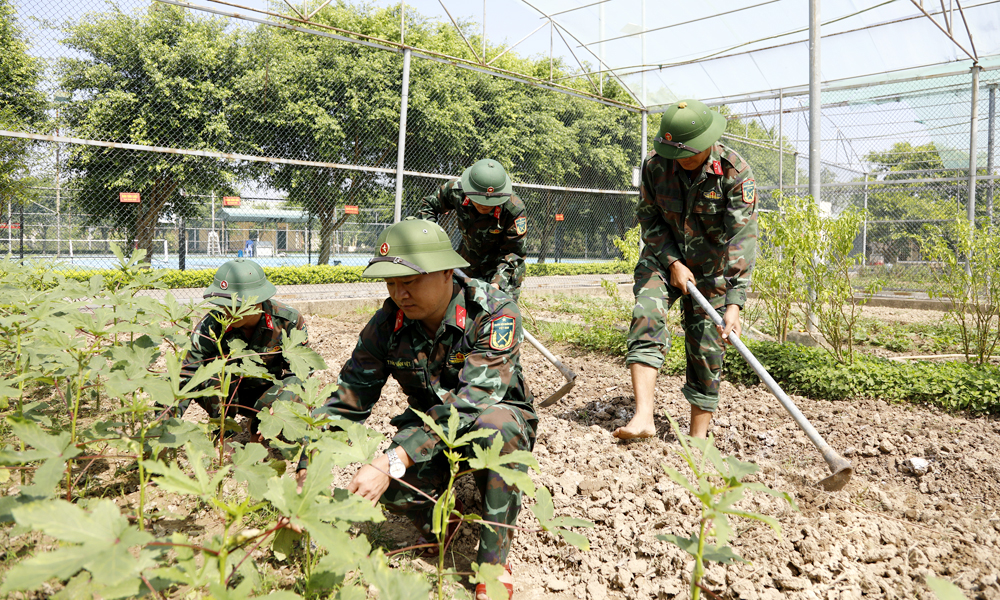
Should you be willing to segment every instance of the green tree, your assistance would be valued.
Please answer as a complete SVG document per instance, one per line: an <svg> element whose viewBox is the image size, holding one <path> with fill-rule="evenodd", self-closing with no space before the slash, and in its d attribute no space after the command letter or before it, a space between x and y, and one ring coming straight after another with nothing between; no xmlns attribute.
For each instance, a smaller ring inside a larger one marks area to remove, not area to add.
<svg viewBox="0 0 1000 600"><path fill-rule="evenodd" d="M24 35L16 20L15 8L10 0L0 0L0 128L9 130L32 131L45 131L45 117L46 100L39 87L42 69L41 62L28 54ZM0 138L0 197L22 197L26 192L26 181L28 162L30 158L31 142L12 138Z"/></svg>
<svg viewBox="0 0 1000 600"><path fill-rule="evenodd" d="M233 105L235 84L247 64L243 32L230 30L224 20L199 18L190 10L155 3L143 10L127 14L115 5L106 13L92 13L66 27L66 45L84 55L61 60L60 73L63 88L76 94L77 100L66 109L68 124L76 136L93 139L187 149L230 152L238 149L229 116L239 110ZM202 207L193 201L193 194L235 193L237 170L232 162L202 157L111 149L92 146L74 146L68 168L76 174L77 207L97 224L110 223L128 238L128 246L152 251L154 230L161 217L171 213L192 216ZM119 204L118 192L140 192L141 204Z"/></svg>

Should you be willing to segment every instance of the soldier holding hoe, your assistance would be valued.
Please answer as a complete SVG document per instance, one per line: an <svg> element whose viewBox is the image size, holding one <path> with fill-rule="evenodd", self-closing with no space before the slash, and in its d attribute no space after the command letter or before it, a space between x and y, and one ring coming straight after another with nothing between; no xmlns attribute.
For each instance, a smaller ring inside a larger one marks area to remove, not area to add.
<svg viewBox="0 0 1000 600"><path fill-rule="evenodd" d="M298 396L286 389L290 385L303 383L291 373L289 364L281 352L282 333L290 334L297 329L307 333L304 319L296 309L272 299L277 290L257 263L240 257L222 265L216 272L212 283L204 292L204 298L215 307L196 325L191 337L192 346L182 365L181 384L185 385L195 374L199 367L220 357L220 344L222 353L228 355L232 341L239 340L246 344L245 354L257 354L274 381L252 377L235 377L231 384L226 413L230 415L241 414L249 418L252 442L264 442L258 432L258 412L268 407L276 400L298 400ZM219 418L222 412L218 395L196 400L212 418ZM224 322L232 320L235 311L251 303L253 308L223 330ZM220 385L217 379L210 379L202 384L199 389ZM185 400L178 407L175 414L182 415L191 401ZM229 362L238 362L240 358L232 358ZM221 334L221 344L216 341Z"/></svg>
<svg viewBox="0 0 1000 600"><path fill-rule="evenodd" d="M384 279L390 296L361 332L357 346L340 373L337 390L317 413L362 423L369 416L388 378L393 376L407 396L410 408L390 421L398 429L387 452L356 472L347 489L375 503L381 502L389 511L409 517L424 535L429 535L433 502L412 488L436 498L448 483L449 469L443 444L413 411L422 411L446 428L452 406L460 416L460 435L479 429L497 433L473 442L487 447L500 435L503 454L533 449L537 422L532 397L524 381L519 360L523 332L519 307L508 297L482 281L455 276L452 271L470 264L453 250L448 236L438 224L410 217L387 228L377 240L378 252L364 272L364 277ZM474 474L483 499L484 520L514 525L521 506L521 494L493 471L480 471ZM514 535L512 528L481 526L477 562L505 565ZM513 582L509 567L501 579L511 596ZM481 583L476 589L476 600L489 600ZM298 476L303 481L305 471L300 469Z"/></svg>
<svg viewBox="0 0 1000 600"><path fill-rule="evenodd" d="M524 203L512 190L511 181L501 165L492 159L483 159L466 169L460 177L442 184L436 194L422 198L416 217L437 223L439 215L455 210L462 236L459 254L471 264L465 272L470 276L486 282L517 300L526 269L524 243L527 227Z"/></svg>
<svg viewBox="0 0 1000 600"><path fill-rule="evenodd" d="M622 440L655 436L654 411L654 390L657 373L670 342L665 322L667 308L681 297L687 368L683 395L691 405L690 435L704 438L719 401L719 381L723 359L722 341L732 332L741 333L740 316L755 259L757 231L755 180L750 166L736 153L718 141L726 127L726 118L695 99L673 104L663 115L653 151L642 164L642 188L637 214L645 244L634 272L636 303L628 336L627 364L630 368L637 408L630 422L613 433ZM691 281L723 317L725 328L718 328L691 299L685 286Z"/></svg>

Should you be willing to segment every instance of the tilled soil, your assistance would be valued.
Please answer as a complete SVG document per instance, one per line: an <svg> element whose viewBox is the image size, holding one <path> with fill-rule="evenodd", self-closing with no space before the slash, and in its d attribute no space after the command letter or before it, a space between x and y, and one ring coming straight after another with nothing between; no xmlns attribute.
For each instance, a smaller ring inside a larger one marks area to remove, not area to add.
<svg viewBox="0 0 1000 600"><path fill-rule="evenodd" d="M737 506L776 518L783 528L780 538L765 524L735 518L732 548L752 564L709 568L706 583L723 598L772 599L933 598L923 580L932 574L956 582L970 598L1000 598L1000 515L996 512L1000 501L1000 420L946 415L934 409L872 400L839 403L793 398L828 442L851 460L856 471L849 485L840 492L826 493L815 484L829 473L819 454L763 385L747 388L722 383L722 404L712 427L719 450L758 464L761 470L749 479L792 494L800 510L794 511L785 501L755 492ZM590 552L578 551L547 533L519 533L510 561L516 579L515 598L687 598L687 578L694 561L677 548L656 538L660 534L689 535L696 530L699 512L693 498L664 474L662 464L690 474L676 451L679 446L665 418L658 418L657 439L619 443L609 433L629 419L634 405L627 371L622 361L552 347L579 376L574 392L552 407L541 409L536 455L542 469L532 478L553 492L557 514L591 519ZM318 376L332 382L352 350L365 317L352 314L333 319L308 317L311 345L324 356L330 368ZM521 363L535 398L543 399L563 383L560 374L534 349L525 345ZM660 376L657 388L657 412L672 414L686 432L689 407L680 394L683 378ZM405 409L405 397L391 380L367 425L391 436L390 418ZM383 532L389 547L411 545L417 534L402 521L393 518ZM463 530L455 547L459 567L475 557L476 533ZM920 477L906 472L902 462L913 456L930 461L930 472ZM468 479L461 482L459 496L470 510L478 510L478 494ZM528 529L538 527L533 515L525 509L518 524ZM337 486L346 486L355 468L338 473Z"/></svg>

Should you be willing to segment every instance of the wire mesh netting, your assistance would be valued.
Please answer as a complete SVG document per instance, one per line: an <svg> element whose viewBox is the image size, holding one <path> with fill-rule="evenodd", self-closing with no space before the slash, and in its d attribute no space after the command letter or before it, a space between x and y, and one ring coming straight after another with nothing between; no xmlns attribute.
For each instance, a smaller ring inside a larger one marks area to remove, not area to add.
<svg viewBox="0 0 1000 600"><path fill-rule="evenodd" d="M335 26L398 41L399 13L334 4L318 12L309 31L159 2L87 0L72 4L41 0L15 14L21 37L7 44L21 53L19 89L3 106L0 252L69 269L98 269L114 267L110 244L145 250L152 268L211 269L241 253L267 266L364 265L380 232L394 220L398 170L402 168L400 214L415 214L419 200L481 158L496 158L509 172L528 210L528 262L588 262L618 259L613 240L635 224L633 170L641 162L641 112L619 88L617 101L605 101L417 53L409 61L403 161L398 163L405 58L403 52L337 36L322 27ZM971 76L951 75L825 89L822 110L822 202L833 215L849 205L868 210L868 218L855 246L869 271L888 277L892 289L923 289L932 265L921 255L919 238L968 207ZM757 176L762 210L774 209L780 194L808 194L808 97L802 93L730 100L722 109L731 120L723 141L746 158ZM992 220L994 105L1000 71L982 71L979 85L976 214L983 224ZM464 43L454 30L416 21L408 24L407 43L458 54ZM559 79L579 72L556 61L521 57L510 51L499 63ZM609 77L594 87L614 98L615 80ZM370 288L359 284L342 284L338 296ZM453 217L442 220L457 245L459 237ZM649 115L648 137L655 136L659 115ZM593 79L578 77L581 86L594 85Z"/></svg>

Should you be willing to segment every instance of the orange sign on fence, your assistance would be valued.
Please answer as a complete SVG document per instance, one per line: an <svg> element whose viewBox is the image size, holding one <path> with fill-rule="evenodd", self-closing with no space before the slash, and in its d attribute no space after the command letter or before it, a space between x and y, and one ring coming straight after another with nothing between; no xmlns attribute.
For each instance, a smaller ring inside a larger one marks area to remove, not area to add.
<svg viewBox="0 0 1000 600"><path fill-rule="evenodd" d="M238 196L226 196L222 198L223 202L223 206L228 207L240 207L241 202L241 198Z"/></svg>
<svg viewBox="0 0 1000 600"><path fill-rule="evenodd" d="M20 229L20 224L18 223L0 223L0 229Z"/></svg>
<svg viewBox="0 0 1000 600"><path fill-rule="evenodd" d="M355 215L359 214L359 206L355 205L344 205L344 215Z"/></svg>
<svg viewBox="0 0 1000 600"><path fill-rule="evenodd" d="M555 216L555 220L558 221L564 221L564 215L561 213L556 213Z"/></svg>
<svg viewBox="0 0 1000 600"><path fill-rule="evenodd" d="M140 203L140 193L125 193L123 192L119 194L119 198L121 203Z"/></svg>

